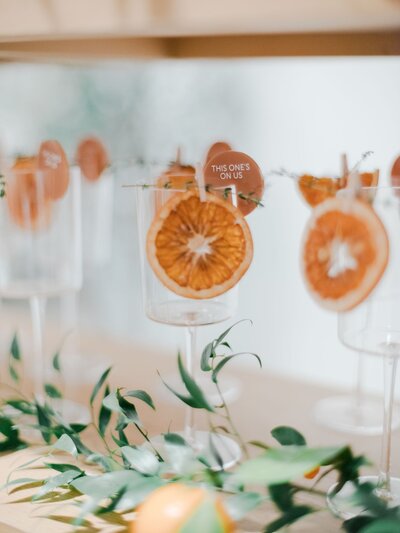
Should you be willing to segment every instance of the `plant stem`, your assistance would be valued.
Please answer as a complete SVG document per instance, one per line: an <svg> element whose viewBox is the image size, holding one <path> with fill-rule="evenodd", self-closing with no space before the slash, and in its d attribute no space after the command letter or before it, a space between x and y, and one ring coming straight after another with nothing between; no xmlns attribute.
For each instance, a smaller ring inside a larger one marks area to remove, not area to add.
<svg viewBox="0 0 400 533"><path fill-rule="evenodd" d="M249 454L246 444L241 436L234 423L228 406L225 400L218 382L218 379L215 384L223 406L226 415L225 417L227 421L228 421L232 431L232 435L235 436L244 455L248 460Z"/></svg>

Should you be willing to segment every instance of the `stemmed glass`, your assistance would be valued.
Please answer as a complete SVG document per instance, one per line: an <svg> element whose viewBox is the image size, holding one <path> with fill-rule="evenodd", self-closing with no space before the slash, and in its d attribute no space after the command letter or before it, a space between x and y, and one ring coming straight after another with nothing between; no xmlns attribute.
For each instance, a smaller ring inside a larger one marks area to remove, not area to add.
<svg viewBox="0 0 400 533"><path fill-rule="evenodd" d="M391 442L395 384L397 364L400 353L400 195L400 189L388 187L363 188L369 198L374 198L373 206L384 225L389 239L389 260L387 268L379 284L364 302L349 312L341 313L338 320L338 332L341 342L346 346L361 353L376 355L383 357L384 373L383 429L379 475L362 477L359 482L367 481L376 485L376 494L386 501L395 504L400 504L400 479L391 477ZM351 498L354 491L354 485L348 482L338 493L336 484L329 492L328 503L336 514L344 518L348 518L354 516L362 511Z"/></svg>
<svg viewBox="0 0 400 533"><path fill-rule="evenodd" d="M0 199L0 297L7 299L29 299L33 332L33 387L36 397L43 398L46 379L46 364L44 344L44 331L46 304L47 299L80 290L82 282L81 224L80 187L80 172L77 167L69 169L69 186L63 197L53 200L47 193L48 184L55 180L53 170L40 170L33 166L29 168L15 168L7 167L2 170L6 181L6 196ZM58 402L60 409L76 413L74 402Z"/></svg>
<svg viewBox="0 0 400 533"><path fill-rule="evenodd" d="M161 283L148 262L146 251L146 240L148 230L158 211L159 207L175 195L187 192L182 189L175 189L154 185L136 186L137 198L137 212L143 298L145 313L152 320L159 323L177 326L184 328L186 341L185 360L187 370L192 376L195 374L197 350L196 339L198 327L214 324L227 320L235 314L238 300L238 287L234 287L227 292L217 297L206 299L185 298L174 293ZM236 442L224 435L210 434L209 432L196 430L194 423L194 409L188 407L186 411L184 437L195 449L208 456L211 463L215 464L215 459L210 449L210 437L217 449L225 468L232 466L240 457L240 448ZM151 176L156 177L161 174L163 168L156 165L148 171ZM191 174L186 181L193 181L193 174ZM155 438L160 445L163 440ZM232 187L232 197L236 196Z"/></svg>

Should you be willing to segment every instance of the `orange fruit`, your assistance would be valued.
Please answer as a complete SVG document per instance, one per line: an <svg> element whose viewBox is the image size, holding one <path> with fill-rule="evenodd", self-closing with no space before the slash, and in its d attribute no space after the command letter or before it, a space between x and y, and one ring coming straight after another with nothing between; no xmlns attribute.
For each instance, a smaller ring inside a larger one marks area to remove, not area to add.
<svg viewBox="0 0 400 533"><path fill-rule="evenodd" d="M238 282L250 266L253 254L253 244L249 227L240 211L229 202L209 193L205 193L205 201L201 201L198 191L194 190L172 196L158 212L148 231L147 238L147 255L150 265L161 282L169 289L180 296L197 299L212 298L224 293Z"/></svg>
<svg viewBox="0 0 400 533"><path fill-rule="evenodd" d="M298 185L300 192L309 206L314 207L328 198L335 196L340 187L340 183L338 179L325 177L318 178L311 175L301 175L298 180Z"/></svg>
<svg viewBox="0 0 400 533"><path fill-rule="evenodd" d="M314 298L322 307L338 312L350 310L364 300L379 281L386 267L388 259L388 240L385 228L371 206L362 200L345 198L333 198L327 200L315 208L305 230L302 252L302 268L307 287Z"/></svg>
<svg viewBox="0 0 400 533"><path fill-rule="evenodd" d="M82 173L82 175L90 181L96 181L108 165L109 161L107 152L102 142L97 137L92 136L83 139L78 145L76 155L76 159Z"/></svg>
<svg viewBox="0 0 400 533"><path fill-rule="evenodd" d="M69 167L66 155L60 143L55 140L48 140L43 142L40 146L38 157L38 168L42 171L45 195L48 199L57 200L61 199L67 191L69 184Z"/></svg>
<svg viewBox="0 0 400 533"><path fill-rule="evenodd" d="M130 524L129 533L179 533L184 529L193 533L207 533L207 531L215 531L215 524L219 525L218 533L234 533L235 525L226 512L220 499L205 489L198 487L191 487L178 483L172 483L154 490L138 508L136 519ZM202 530L200 531L198 526L191 524L191 520L195 519L197 513L200 513L204 506L211 506L211 513L207 513L210 518L210 524L206 520L201 524Z"/></svg>
<svg viewBox="0 0 400 533"><path fill-rule="evenodd" d="M6 197L11 219L19 226L26 229L36 229L47 226L50 221L51 211L51 202L45 197L44 190L40 190L32 163L24 162L15 164L16 172L10 171L7 187ZM26 172L22 169L26 167ZM32 168L32 173L29 169Z"/></svg>

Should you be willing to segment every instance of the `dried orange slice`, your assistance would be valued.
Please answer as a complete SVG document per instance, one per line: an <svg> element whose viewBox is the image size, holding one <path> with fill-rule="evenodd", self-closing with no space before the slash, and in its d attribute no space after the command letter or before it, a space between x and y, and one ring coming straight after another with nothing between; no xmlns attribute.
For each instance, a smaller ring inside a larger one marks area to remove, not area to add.
<svg viewBox="0 0 400 533"><path fill-rule="evenodd" d="M324 308L339 312L350 310L364 300L379 281L386 267L388 259L388 239L384 226L370 205L360 199L334 198L327 200L315 208L306 228L302 251L302 264L305 281L312 296Z"/></svg>
<svg viewBox="0 0 400 533"><path fill-rule="evenodd" d="M311 175L301 175L298 180L298 185L300 192L307 203L313 208L328 198L335 196L340 187L340 179L324 177L319 178Z"/></svg>
<svg viewBox="0 0 400 533"><path fill-rule="evenodd" d="M156 183L157 187L163 188L180 189L185 190L190 186L195 184L195 168L190 165L183 165L179 162L173 162L165 172L158 178Z"/></svg>
<svg viewBox="0 0 400 533"><path fill-rule="evenodd" d="M6 197L11 219L20 227L26 229L35 230L41 227L46 227L50 221L51 213L51 203L45 195L44 190L39 188L34 168L25 165L26 172L22 171L21 163L16 172L10 171L9 179L7 181L7 192ZM31 173L30 168L33 168Z"/></svg>
<svg viewBox="0 0 400 533"><path fill-rule="evenodd" d="M240 211L227 201L209 193L205 193L205 201L201 201L198 191L194 190L172 196L158 212L149 229L147 236L147 256L152 269L163 284L169 289L180 296L197 299L213 298L225 292L237 284L249 267L253 256L253 245L250 229Z"/></svg>

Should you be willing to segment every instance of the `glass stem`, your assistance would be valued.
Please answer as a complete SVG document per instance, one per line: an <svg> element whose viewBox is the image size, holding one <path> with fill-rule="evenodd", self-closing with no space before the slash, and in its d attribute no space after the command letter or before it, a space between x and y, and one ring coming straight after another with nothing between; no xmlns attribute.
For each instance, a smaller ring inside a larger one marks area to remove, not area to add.
<svg viewBox="0 0 400 533"><path fill-rule="evenodd" d="M32 325L33 341L33 359L34 375L33 387L34 393L37 398L43 398L44 392L44 386L46 378L46 365L44 353L44 324L45 318L46 298L39 296L34 296L30 298L30 305Z"/></svg>
<svg viewBox="0 0 400 533"><path fill-rule="evenodd" d="M382 498L391 499L391 447L392 425L392 420L397 364L397 357L391 354L384 357L384 404L383 429L380 466L380 470L378 479L377 492Z"/></svg>
<svg viewBox="0 0 400 533"><path fill-rule="evenodd" d="M364 398L364 385L365 363L365 354L359 353L357 355L358 358L357 361L356 391L356 405L359 410L362 405Z"/></svg>
<svg viewBox="0 0 400 533"><path fill-rule="evenodd" d="M186 361L186 367L189 374L194 377L194 360L196 356L196 338L197 328L193 326L189 326L185 328L186 351L185 355ZM194 409L186 405L185 422L184 437L189 443L193 443L195 440L194 417Z"/></svg>

